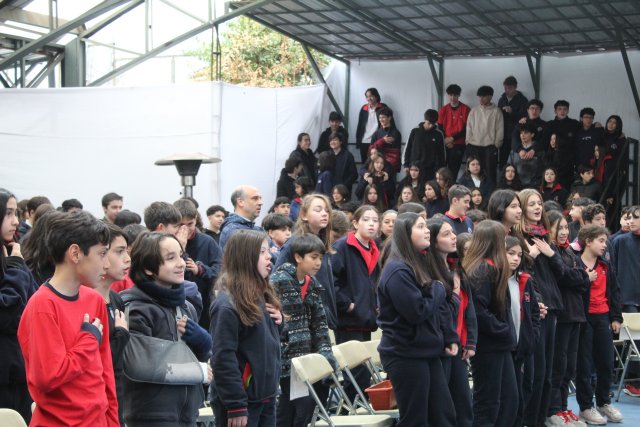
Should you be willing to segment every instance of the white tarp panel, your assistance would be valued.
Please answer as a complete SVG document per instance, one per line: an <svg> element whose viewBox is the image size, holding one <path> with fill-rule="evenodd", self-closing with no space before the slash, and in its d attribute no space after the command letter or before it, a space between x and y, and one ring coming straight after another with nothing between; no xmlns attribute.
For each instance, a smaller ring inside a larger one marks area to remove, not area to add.
<svg viewBox="0 0 640 427"><path fill-rule="evenodd" d="M201 204L202 213L210 204L220 203L231 209L229 198L233 187L239 184L254 184L262 190L266 206L273 202L277 177L288 155L295 147L297 134L304 130L319 135L318 116L324 91L322 86L287 89L264 89L236 87L215 82L157 87L119 88L91 88L3 91L0 106L0 185L14 192L20 199L38 195L47 195L57 207L66 198L78 198L90 212L102 216L100 198L111 190L123 195L125 208L141 213L146 206L156 200L173 201L180 197L180 180L174 166L154 166L154 161L177 152L202 152L224 159L220 165L202 165L193 194Z"/></svg>

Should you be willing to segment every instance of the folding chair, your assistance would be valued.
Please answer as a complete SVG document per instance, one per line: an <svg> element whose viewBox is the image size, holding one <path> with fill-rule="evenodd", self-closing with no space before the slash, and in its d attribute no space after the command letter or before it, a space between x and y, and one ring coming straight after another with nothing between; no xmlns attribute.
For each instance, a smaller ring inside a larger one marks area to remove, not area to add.
<svg viewBox="0 0 640 427"><path fill-rule="evenodd" d="M344 381L349 381L356 391L356 396L353 403L353 407L357 413L379 414L388 415L394 418L399 418L399 413L398 409L382 410L375 410L359 386L352 373L352 369L363 364L368 367L373 376L374 370L370 358L369 352L363 342L355 341L349 341L332 347L333 353L337 360L340 368L344 373ZM378 383L381 382L374 377L374 382Z"/></svg>
<svg viewBox="0 0 640 427"><path fill-rule="evenodd" d="M5 408L0 408L0 425L3 427L27 427L26 423L20 414L16 411L11 409Z"/></svg>
<svg viewBox="0 0 640 427"><path fill-rule="evenodd" d="M366 365L370 368L372 376L377 383L381 382L382 380L386 378L386 374L382 372L382 365L380 357L377 348L380 343L380 340L372 340L370 341L362 342L368 352L370 359L370 364Z"/></svg>
<svg viewBox="0 0 640 427"><path fill-rule="evenodd" d="M623 323L620 332L620 340L623 340L628 349L628 351L624 360L624 364L617 391L616 401L618 401L623 387L626 382L636 381L640 380L640 378L625 379L629 363L630 362L640 362L640 353L636 344L636 340L640 340L640 313L622 313L623 317Z"/></svg>
<svg viewBox="0 0 640 427"><path fill-rule="evenodd" d="M305 384L309 392L317 404L310 426L351 427L391 427L394 421L387 415L359 415L337 416L329 416L323 404L320 400L313 387L313 384L326 378L330 378L335 388L342 398L351 406L350 402L326 358L320 354L314 353L291 359L291 364L296 374Z"/></svg>

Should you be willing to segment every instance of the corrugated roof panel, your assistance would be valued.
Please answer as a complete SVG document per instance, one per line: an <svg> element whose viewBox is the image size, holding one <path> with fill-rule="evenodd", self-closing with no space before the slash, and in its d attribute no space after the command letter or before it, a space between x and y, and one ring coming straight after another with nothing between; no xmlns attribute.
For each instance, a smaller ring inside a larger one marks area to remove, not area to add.
<svg viewBox="0 0 640 427"><path fill-rule="evenodd" d="M555 9L549 8L547 9L536 9L532 10L533 15L539 19L545 21L554 19L559 18L561 17Z"/></svg>
<svg viewBox="0 0 640 427"><path fill-rule="evenodd" d="M373 42L377 43L386 42L388 39L388 37L381 33L366 32L361 34L361 35L370 40Z"/></svg>
<svg viewBox="0 0 640 427"><path fill-rule="evenodd" d="M424 18L411 19L412 22L420 28L427 29L439 28L439 24L434 21L433 20L433 19L426 17L422 17Z"/></svg>
<svg viewBox="0 0 640 427"><path fill-rule="evenodd" d="M638 9L638 8L633 6L631 3L633 2L637 4L637 0L629 0L631 1L615 2L611 3L611 6L619 13L623 15L631 14L633 13L637 13Z"/></svg>
<svg viewBox="0 0 640 427"><path fill-rule="evenodd" d="M274 3L268 3L260 8L260 13L268 13L272 14L275 13L286 13L287 11L286 9L279 6L278 4Z"/></svg>
<svg viewBox="0 0 640 427"><path fill-rule="evenodd" d="M256 14L255 16L273 25L280 25L286 22L282 18L281 20L280 15L276 15L262 14L258 15Z"/></svg>
<svg viewBox="0 0 640 427"><path fill-rule="evenodd" d="M353 33L347 33L342 35L343 38L349 42L358 44L359 43L368 43L368 40L360 35L361 34Z"/></svg>
<svg viewBox="0 0 640 427"><path fill-rule="evenodd" d="M297 1L285 0L281 0L277 3L281 6L292 12L301 12L306 11L309 9L302 3Z"/></svg>
<svg viewBox="0 0 640 427"><path fill-rule="evenodd" d="M580 18L585 16L585 15L582 11L582 10L575 6L569 6L565 7L560 7L556 9L564 16L568 18Z"/></svg>
<svg viewBox="0 0 640 427"><path fill-rule="evenodd" d="M597 26L593 21L592 19L586 18L581 18L579 19L572 19L571 22L577 28L583 31L592 29L597 28Z"/></svg>
<svg viewBox="0 0 640 427"><path fill-rule="evenodd" d="M469 29L465 27L456 27L458 28L453 28L452 30L457 36L465 38L473 38L475 37L475 33Z"/></svg>
<svg viewBox="0 0 640 427"><path fill-rule="evenodd" d="M600 41L606 41L611 40L611 38L609 34L602 31L594 31L589 33L589 35L593 40L597 42Z"/></svg>
<svg viewBox="0 0 640 427"><path fill-rule="evenodd" d="M325 22L327 21L326 17L321 14L313 12L308 12L306 13L300 13L299 16L300 16L314 25L321 22Z"/></svg>
<svg viewBox="0 0 640 427"><path fill-rule="evenodd" d="M562 43L562 41L560 37L556 35L541 35L540 38L546 45L558 45Z"/></svg>
<svg viewBox="0 0 640 427"><path fill-rule="evenodd" d="M410 20L408 19L403 18L401 19L393 19L386 21L388 24L395 28L402 30L403 32L413 30L418 28L418 26Z"/></svg>
<svg viewBox="0 0 640 427"><path fill-rule="evenodd" d="M434 29L429 32L434 35L436 39L446 40L458 38L458 37L454 32L444 29Z"/></svg>
<svg viewBox="0 0 640 427"><path fill-rule="evenodd" d="M457 26L459 25L459 21L452 17L442 16L444 17L436 17L433 19L446 27L450 27Z"/></svg>
<svg viewBox="0 0 640 427"><path fill-rule="evenodd" d="M395 7L393 10L399 15L405 18L411 18L423 16L422 15L417 9L413 7L406 6L404 7Z"/></svg>
<svg viewBox="0 0 640 427"><path fill-rule="evenodd" d="M332 33L338 33L345 32L345 28L341 25L336 24L332 23L324 23L320 24L327 32Z"/></svg>
<svg viewBox="0 0 640 427"><path fill-rule="evenodd" d="M585 34L579 33L563 33L562 36L566 42L574 44L583 43L588 43L590 40L583 35Z"/></svg>
<svg viewBox="0 0 640 427"><path fill-rule="evenodd" d="M392 8L377 8L375 9L370 9L369 8L368 13L372 14L382 19L392 19L397 17L398 15L394 12Z"/></svg>
<svg viewBox="0 0 640 427"><path fill-rule="evenodd" d="M328 18L330 20L340 22L348 21L353 18L351 18L344 13L339 11L323 11L321 14Z"/></svg>
<svg viewBox="0 0 640 427"><path fill-rule="evenodd" d="M281 14L279 15L285 22L297 24L300 24L307 23L308 25L308 21L301 16L297 14L291 14L287 13L285 14Z"/></svg>
<svg viewBox="0 0 640 427"><path fill-rule="evenodd" d="M464 6L454 1L445 1L447 2L443 2L439 3L439 6L443 9L452 14L457 14L468 13L468 9Z"/></svg>
<svg viewBox="0 0 640 427"><path fill-rule="evenodd" d="M495 28L494 28L490 26L477 26L476 29L478 31L487 37L494 37L498 35L498 33Z"/></svg>
<svg viewBox="0 0 640 427"><path fill-rule="evenodd" d="M456 17L465 23L465 24L474 26L481 25L482 21L478 16L470 14L465 14L467 15L460 15Z"/></svg>
<svg viewBox="0 0 640 427"><path fill-rule="evenodd" d="M437 7L433 5L427 4L424 4L420 5L415 6L427 16L437 16L442 15L442 14L441 10Z"/></svg>
<svg viewBox="0 0 640 427"><path fill-rule="evenodd" d="M329 8L328 7L327 5L318 0L297 0L298 2L303 4L309 8L311 10L317 11L321 10L325 10Z"/></svg>

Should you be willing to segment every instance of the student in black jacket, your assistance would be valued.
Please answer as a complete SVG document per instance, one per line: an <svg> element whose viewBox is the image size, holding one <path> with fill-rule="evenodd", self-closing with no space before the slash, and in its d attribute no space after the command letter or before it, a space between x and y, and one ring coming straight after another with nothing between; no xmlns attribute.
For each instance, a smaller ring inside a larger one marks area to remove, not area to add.
<svg viewBox="0 0 640 427"><path fill-rule="evenodd" d="M505 91L501 96L498 102L498 108L502 110L504 126L504 142L501 147L500 152L500 158L499 167L502 168L505 164L511 150L511 136L520 119L527 116L527 112L528 100L521 92L517 90L517 79L513 76L509 76L503 81L503 86Z"/></svg>
<svg viewBox="0 0 640 427"><path fill-rule="evenodd" d="M447 427L456 425L456 414L445 378L440 358L444 352L450 356L458 354L457 336L446 301L446 292L442 283L433 279L434 275L427 266L424 251L430 247L430 233L423 218L416 213L406 212L397 216L390 244L388 256L384 262L377 288L377 294L379 306L378 325L382 330L382 337L378 348L383 366L393 384L399 410L398 427L433 425Z"/></svg>
<svg viewBox="0 0 640 427"><path fill-rule="evenodd" d="M437 126L438 118L438 111L429 108L424 114L424 121L418 124L416 128L412 129L405 149L404 162L403 163L406 172L413 163L419 164L422 178L426 180L434 179L436 171L440 168L446 166L446 152L444 142L444 136Z"/></svg>
<svg viewBox="0 0 640 427"><path fill-rule="evenodd" d="M131 259L128 252L128 241L121 228L113 224L108 224L110 235L109 249L107 255L110 265L104 277L95 289L101 294L107 306L109 325L109 335L118 403L118 413L120 425L124 426L124 362L123 353L129 341L128 323L125 317L125 306L121 296L109 288L112 283L124 279L131 265Z"/></svg>
<svg viewBox="0 0 640 427"><path fill-rule="evenodd" d="M523 381L523 370L524 362L532 356L539 337L540 320L547 312L541 312L534 291L534 281L530 274L523 270L523 250L521 241L515 236L506 236L506 252L509 265L510 275L508 280L511 305L510 310L516 331L517 347L513 354L518 392L518 413L516 425L521 426L524 408Z"/></svg>
<svg viewBox="0 0 640 427"><path fill-rule="evenodd" d="M518 404L518 396L515 370L512 354L517 345L517 333L511 313L511 301L508 284L509 272L505 246L505 231L502 224L490 219L479 223L473 234L469 249L464 258L462 266L465 272L465 278L473 290L473 301L475 308L478 327L477 353L471 360L472 373L474 382L473 401L474 425L514 425L517 416Z"/></svg>
<svg viewBox="0 0 640 427"><path fill-rule="evenodd" d="M468 380L468 361L475 355L477 335L477 324L471 289L466 282L461 281L461 268L451 272L448 262L448 256L456 256L456 250L457 238L450 224L441 219L431 219L426 222L430 232L430 247L426 255L429 268L434 272L436 278L443 283L447 292L447 299L453 325L455 326L458 338L459 350L458 354L453 357L444 354L441 360L456 412L457 427L471 427L473 420L472 396Z"/></svg>
<svg viewBox="0 0 640 427"><path fill-rule="evenodd" d="M298 157L302 162L303 167L300 176L305 176L314 181L317 177L317 159L310 147L311 143L310 137L308 133L300 133L297 138L297 145L295 150L290 153L289 157ZM329 148L327 142L327 149Z"/></svg>
<svg viewBox="0 0 640 427"><path fill-rule="evenodd" d="M555 337L557 313L564 308L562 298L556 278L563 276L564 265L556 248L549 244L550 240L548 235L549 223L543 208L542 196L534 189L524 189L518 194L522 205L522 214L520 224L516 225L516 232L525 242L526 246L525 250L533 260L532 275L535 280L538 302L544 304L543 310L547 308L547 314L541 322L540 333L540 340L535 352L532 362L528 361L525 365L525 378L533 376L532 390L525 389L525 402L524 425L537 425L546 418L551 389L552 362L555 343Z"/></svg>
<svg viewBox="0 0 640 427"><path fill-rule="evenodd" d="M611 404L610 391L613 380L612 376L613 354L613 335L620 331L622 321L620 292L614 271L610 264L602 258L607 248L608 232L603 226L587 225L580 230L578 238L582 251L580 258L582 266L590 272L591 284L589 291L582 295L587 321L581 329L576 378L576 399L580 407L580 418L590 424L605 424L609 421L618 423L623 420L622 414ZM596 375L595 393L596 403L594 408L593 401L594 392L591 381L594 368Z"/></svg>
<svg viewBox="0 0 640 427"><path fill-rule="evenodd" d="M316 149L315 154L319 154L330 149L329 142L329 138L332 133L337 132L343 134L344 141L348 141L348 133L346 129L342 126L343 119L341 114L333 110L329 115L329 127L324 130L320 136L317 148Z"/></svg>
<svg viewBox="0 0 640 427"><path fill-rule="evenodd" d="M31 405L33 401L28 389L23 355L18 341L17 332L22 313L30 297L36 292L38 285L35 281L32 274L25 264L19 245L15 240L15 233L19 224L17 208L17 201L14 195L4 189L0 189L0 222L1 226L0 259L0 348L2 349L0 359L0 407L13 409L20 413L28 424L31 419Z"/></svg>
<svg viewBox="0 0 640 427"><path fill-rule="evenodd" d="M331 257L331 263L336 293L336 303L338 315L338 328L334 331L337 345L351 340L364 341L371 341L371 332L376 330L377 301L375 295L375 286L379 278L380 270L378 263L379 251L375 241L379 228L379 212L375 207L365 204L357 209L353 215L353 223L354 230L335 242L333 246L335 252ZM366 367L361 366L352 371L361 390L370 386L370 375ZM355 396L356 390L347 386L345 390L350 398Z"/></svg>
<svg viewBox="0 0 640 427"><path fill-rule="evenodd" d="M351 193L352 187L358 178L358 174L353 155L346 149L346 142L343 138L342 134L334 133L330 137L330 146L335 156L335 166L332 175L332 184L335 185L344 184Z"/></svg>
<svg viewBox="0 0 640 427"><path fill-rule="evenodd" d="M590 277L569 245L569 228L568 223L561 211L548 211L551 241L555 244L565 265L565 273L557 279L562 296L564 309L558 312L558 317L552 373L552 394L547 416L550 424L568 419L572 421L579 419L567 406L569 384L575 375L579 333L581 326L586 321L583 303L583 294L588 290L590 283Z"/></svg>
<svg viewBox="0 0 640 427"><path fill-rule="evenodd" d="M258 425L268 427L276 427L276 400L281 368L279 331L282 320L279 301L274 290L267 282L271 267L271 258L266 234L253 230L243 231L233 234L225 246L224 264L221 277L217 283L220 293L212 305L210 330L213 341L213 353L210 364L216 375L211 385L211 404L214 410L217 425Z"/></svg>
<svg viewBox="0 0 640 427"><path fill-rule="evenodd" d="M185 299L184 274L186 266L181 245L176 237L171 234L159 232L152 232L140 235L134 244L131 253L131 265L130 276L136 285L122 292L121 296L129 311L129 330L131 335L140 335L175 342L181 339L186 343L199 361L203 363L208 360L211 353L211 338L207 332L197 324L195 308ZM151 424L158 426L193 425L198 417L198 410L204 402L204 393L202 384L180 384L137 382L125 377L124 388L124 415L127 426L143 426ZM206 384L211 380L211 370L209 370Z"/></svg>

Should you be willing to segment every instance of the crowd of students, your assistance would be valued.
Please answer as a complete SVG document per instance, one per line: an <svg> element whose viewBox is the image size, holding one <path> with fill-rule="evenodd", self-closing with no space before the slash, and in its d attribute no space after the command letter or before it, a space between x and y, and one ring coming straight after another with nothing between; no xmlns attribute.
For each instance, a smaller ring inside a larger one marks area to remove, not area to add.
<svg viewBox="0 0 640 427"><path fill-rule="evenodd" d="M293 357L319 352L338 370L331 348L330 329L337 344L352 340L367 341L379 327L383 334L378 348L384 369L392 381L399 407L398 426L558 426L620 422L624 417L611 403L614 334L620 330L623 312L640 312L640 294L634 285L640 271L640 205L622 209L619 231L611 235L605 226L615 192L601 194L614 165L624 164L624 138L621 120L612 115L603 128L593 124L593 109L581 111L582 126L567 118L568 102L556 101L556 119L546 124L540 120L541 101L525 99L510 76L498 106L491 104L492 88L479 88L480 105L470 109L459 101L460 87L448 87L450 102L439 111L427 110L401 156L401 137L390 110L374 88L366 91L367 103L361 110L355 139L364 165L358 172L355 159L345 146L348 135L334 112L314 154L309 135L303 132L277 183L278 195L259 227L255 222L264 207L259 189L243 184L231 194L232 213L219 204L208 207L204 223L196 199L152 202L141 215L123 208L123 197L111 192L102 198L104 218L96 219L75 199L66 200L57 210L44 195L18 201L10 191L0 188L1 233L0 312L3 316L0 406L16 409L31 425L130 426L194 426L204 400L211 404L218 426L307 426L316 406L310 397L290 399ZM130 349L143 343L143 337L185 345L197 372L164 370L162 355L149 352L149 363L140 363ZM348 397L370 385L370 373L364 368L352 370L356 384L345 386ZM568 409L569 382L575 381L579 415ZM329 396L328 384L318 383L315 390L323 401ZM630 383L624 392L639 397L638 384ZM571 197L566 189L578 173Z"/></svg>

